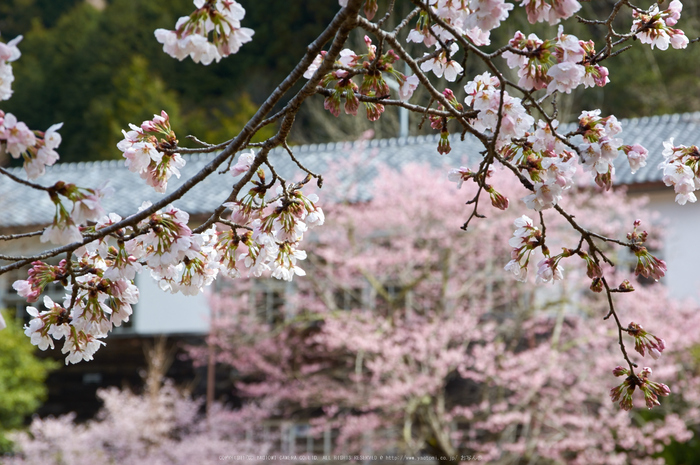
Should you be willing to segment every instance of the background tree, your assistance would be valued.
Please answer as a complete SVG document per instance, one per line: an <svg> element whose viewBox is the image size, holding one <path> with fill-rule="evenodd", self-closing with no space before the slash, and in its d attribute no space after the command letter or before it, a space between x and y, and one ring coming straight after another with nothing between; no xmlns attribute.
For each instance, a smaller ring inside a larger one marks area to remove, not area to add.
<svg viewBox="0 0 700 465"><path fill-rule="evenodd" d="M67 465L87 465L96 463L163 464L177 464L208 463L222 456L236 456L244 464L258 462L258 456L267 455L270 447L269 438L263 438L261 429L250 427L252 420L257 420L255 410L239 410L235 412L225 409L220 405L213 405L207 417L200 414L201 402L192 399L187 392L175 387L171 380L164 379L169 363L165 340L161 339L148 352L148 368L143 393L137 394L127 389L112 388L100 390L98 394L104 405L94 420L81 424L74 422L75 415L71 414L57 418L33 419L28 431L12 435L18 447L17 455L2 459L9 465L52 463Z"/></svg>
<svg viewBox="0 0 700 465"><path fill-rule="evenodd" d="M6 436L7 432L21 427L26 417L35 411L46 397L47 393L47 387L44 383L49 371L57 367L56 363L49 359L40 359L36 357L36 349L23 334L21 322L16 321L9 312L2 311L2 315L7 324L0 338L0 455L11 450L11 443Z"/></svg>
<svg viewBox="0 0 700 465"><path fill-rule="evenodd" d="M564 264L577 261L586 267L593 292L605 292L609 318L617 331L621 356L628 368L616 367L612 373L625 379L610 395L624 409L632 409L632 394L638 387L650 408L671 392L666 385L652 380L650 370L632 361L623 341L623 334L632 335L641 355L659 356L666 344L634 323L623 327L612 294L633 291L626 280L617 286L617 275L604 266L613 264L609 247L614 244L635 254L635 274L658 280L666 271L665 263L649 253L650 239L637 220L623 241L607 222L593 232L583 225L588 216L565 211L565 194L573 193L579 163L601 189L611 190L616 158L624 153L633 172L646 164L647 150L639 145L623 145L621 124L613 115L602 116L599 109L581 112L576 130L559 134L557 96L581 87L605 87L609 72L601 63L626 51L634 39L652 47L685 49L691 41L677 25L683 5L677 0L661 10L657 3L644 10L619 0L605 20L577 18L583 24L601 29L604 40L598 45L566 33L560 28L555 36L543 39L517 31L508 44L490 52L490 32L498 28L515 6L500 0L481 0L430 4L415 0L404 20L391 1L385 14L373 22L378 7L374 0L340 0L341 8L297 63L236 136L218 145L191 138L199 148L182 148L165 110L138 126L131 124L117 145L126 160L125 166L161 194L167 192L168 180L187 164L181 153L213 154L207 164L172 191L125 218L103 211L99 201L109 190L103 187L82 187L61 181L49 186L31 182L57 161L61 122L35 132L13 114L2 112L2 148L24 163L26 179L2 168L0 172L12 181L47 195L57 210L51 225L39 231L0 237L8 242L34 236L59 246L34 256L0 255L11 264L0 267L1 273L32 264L27 280L17 280L12 286L30 302L35 302L49 282L61 282L68 292L62 304L44 298L44 311L29 307L32 318L25 332L41 350L63 339L66 364L91 360L110 330L128 319L139 296L134 276L145 265L163 289L188 295L199 293L219 275L259 277L269 271L272 277L289 281L306 273L297 263L308 256L299 248L306 232L326 221L316 195L302 193L314 177L319 188L323 177L307 168L293 155L291 132L303 103L316 94L324 96L324 106L330 113L356 115L361 105L369 121L376 121L388 107L401 107L422 115L439 134L437 152L450 152L450 120L483 144L482 159L475 171L464 166L450 171L449 180L478 185L462 230L481 217L479 199L488 196L495 207L506 210L510 201L489 182L492 169L502 165L531 193L520 199L539 216L539 225L524 215L515 221L510 262L504 267L524 282L532 254L541 251L545 258L538 263L536 283L562 280ZM246 10L234 1L195 0L195 11L177 20L175 30L157 29L154 36L169 56L208 65L238 51L255 33L241 24ZM207 220L191 230L188 213L172 205L225 163L236 183ZM675 188L677 203L695 202L700 170L697 147L674 146L672 141L664 143L663 182ZM582 8L577 0L550 3L534 0L523 5L529 23L574 21L573 15ZM2 99L11 97L12 65L20 56L19 37L1 46ZM558 239L547 235L546 218L550 213L573 229L579 239L553 256ZM269 156L278 146L306 175L297 181L280 176ZM487 71L475 76L456 92L442 84L463 79L468 57ZM398 30L408 34L406 40L434 50L416 58L403 45ZM345 47L356 33L366 34L361 53ZM419 85L430 95L417 103L407 103ZM620 33L611 25L622 18L624 10L630 32ZM517 84L498 70L503 62L519 76ZM265 142L254 142L266 126L277 129ZM391 305L392 294L375 285L373 289ZM54 266L40 261L65 253L66 257ZM414 73L408 77L394 67L400 61ZM387 77L398 86L399 100L393 99ZM136 60L128 62L135 73L146 68ZM95 14L76 9L88 22ZM396 13L396 28L386 21ZM118 80L131 86L129 74Z"/></svg>
<svg viewBox="0 0 700 465"><path fill-rule="evenodd" d="M309 247L309 278L295 281L295 290L277 311L285 318L269 318L255 298L255 284L236 281L226 295L213 295L210 301L217 316L209 341L219 348L217 360L237 370L237 394L253 404L264 404L268 418L310 422L319 438L326 427L338 430L335 453L366 454L368 445L374 453L429 454L449 460L462 455L478 455L489 464L534 461L538 463L655 463L671 441L687 442L700 424L700 375L697 353L700 336L686 329L700 327L697 305L671 302L657 284L650 289L636 283L637 291L619 301L621 319L655 323L649 332L669 334L672 341L663 353L663 379L678 387L654 415L627 413L608 401L607 380L617 340L599 323L608 311L605 296L588 292L585 270L565 270L569 278L559 286L536 289L530 283L515 284L501 269L511 256L506 244L514 229L511 218L495 209L487 211L488 221L476 223L467 235L458 230L460 206L454 202L454 185L436 185L429 167L413 165L398 172L385 167L379 171L370 202L324 205L330 219ZM591 190L570 195L565 207L612 236L621 234L639 212L643 200L624 199L624 190L606 192ZM549 247L574 246L576 238L565 234L565 223L551 219L546 232L563 240ZM523 188L500 173L491 178L511 198ZM207 351L193 350L195 359L206 364ZM619 280L629 274L622 264L617 276ZM346 164L339 171L346 177L350 171Z"/></svg>

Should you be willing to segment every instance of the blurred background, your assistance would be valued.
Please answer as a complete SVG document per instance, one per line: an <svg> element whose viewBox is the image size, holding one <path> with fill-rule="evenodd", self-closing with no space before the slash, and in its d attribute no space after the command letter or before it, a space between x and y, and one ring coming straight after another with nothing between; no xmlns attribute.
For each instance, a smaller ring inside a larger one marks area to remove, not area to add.
<svg viewBox="0 0 700 465"><path fill-rule="evenodd" d="M426 165L403 164L400 172L385 165L379 144L351 146L338 152L349 164L327 168L334 204L324 205L329 223L313 237L305 267L309 276L291 285L274 280L218 282L208 295L176 301L144 283L142 293L151 297L135 312L155 311L120 327L90 363L65 366L59 349L38 353L21 331L25 305L10 287L23 273L2 277L0 295L9 327L0 334L0 449L3 463L212 463L230 455L237 462L270 463L296 455L295 462L382 462L383 455L413 457L412 463L453 463L477 456L482 463L659 463L700 464L700 313L691 288L679 295L666 292L674 283L633 281L638 291L622 300L620 311L655 325L646 329L667 340L669 348L653 366L658 379L672 386L672 395L650 412L639 397L635 411L625 413L609 400L612 367L620 363L612 325L600 323L606 311L604 298L590 292L582 263L571 265L565 283L541 291L516 282L501 269L508 260L515 213L492 211L466 235L460 230L470 192L431 181L445 175ZM206 67L166 56L152 34L156 28L170 28L193 8L190 0L6 0L0 3L0 35L5 42L22 33L22 58L14 63L14 94L2 107L35 129L63 121L60 162L121 160L121 130L165 108L182 143L187 133L213 144L233 138L337 11L337 2L320 0L247 2L244 24L256 33L237 55ZM700 111L700 47L692 43L687 50L657 51L641 45L607 62L612 82L603 88L581 89L559 98L560 121L573 122L581 111L597 108L623 119ZM361 140L394 138L399 135L399 111L390 107L378 122L327 114L318 96L302 109L290 141L297 145ZM658 179L609 192L576 192L566 205L610 236L624 237L646 202L640 194L650 194L656 207L661 183ZM517 6L510 21L492 33L492 44L503 44L519 29L553 37L557 27L530 24ZM369 160L379 160L368 198L342 197L353 173ZM680 26L691 39L700 35L700 1L685 1ZM465 60L465 78L451 86L461 101L466 80L485 69L474 60ZM500 177L495 185L514 202L524 194L516 183ZM582 16L599 17L613 1L583 3ZM600 40L602 30L574 23L570 34ZM635 263L610 251L619 264L615 278L626 279ZM411 119L410 136L432 135L432 129ZM568 248L566 228L552 217L552 228ZM662 231L663 227L647 209L644 223ZM675 236L653 236L658 251ZM63 292L58 288L47 291L58 302ZM257 135L259 141L274 134L272 128ZM427 104L428 96L417 93L413 99ZM456 159L468 152L455 144ZM362 36L351 38L360 50Z"/></svg>

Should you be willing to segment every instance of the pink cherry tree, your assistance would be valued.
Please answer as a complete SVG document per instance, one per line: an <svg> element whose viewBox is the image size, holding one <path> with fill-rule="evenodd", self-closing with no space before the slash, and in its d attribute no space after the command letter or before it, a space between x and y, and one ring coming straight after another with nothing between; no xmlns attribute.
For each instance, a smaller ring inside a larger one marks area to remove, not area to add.
<svg viewBox="0 0 700 465"><path fill-rule="evenodd" d="M564 246L579 241L562 218L547 211L548 228L540 230L527 216L515 220L494 207L488 210L489 221L476 222L468 235L459 231L461 205L454 204L454 185L434 185L427 166L409 165L399 173L386 167L379 170L371 202L325 206L330 219L308 248L309 275L295 282L295 292L284 303L285 319L274 324L260 318L251 300L254 284L234 285L228 293L211 295L210 302L217 316L209 342L217 348L217 362L232 366L238 374L236 392L250 402L266 404L268 418L308 422L319 436L327 428L337 431L334 447L337 454L390 453L444 457L479 456L490 463L507 463L517 458L560 463L656 463L652 457L671 440L686 442L700 422L697 367L691 351L700 341L693 328L700 327L697 306L671 302L657 285L625 296L615 311L621 318L633 319L620 342L601 321L610 317L607 294L588 290L591 278L603 273L620 280L633 273L600 268L582 251L590 266L571 270L565 282L555 260L529 248L530 242L552 234ZM605 235L621 234L643 208L643 200L623 202L624 192L599 190L571 193L564 202L577 218L587 218ZM514 282L497 272L513 249L513 261L523 254L551 272L537 274L542 281L563 280L557 288ZM638 385L625 366L611 370L618 344L634 345L636 353L627 355L636 362L655 365L641 356L664 359L653 376L678 387L668 399L668 386L652 380L650 366L640 370ZM507 196L523 195L527 191L503 170L491 176ZM650 408L661 404L659 415L647 421L629 413L633 397ZM205 364L209 353L193 348L194 360ZM622 378L620 386L609 389L611 373ZM676 335L669 344L654 334ZM640 323L653 322L653 335ZM629 281L624 281L624 293L634 290ZM347 174L353 157L341 170ZM607 401L608 395L624 409Z"/></svg>
<svg viewBox="0 0 700 465"><path fill-rule="evenodd" d="M262 430L251 428L250 424L260 424L261 416L254 407L232 411L219 404L211 405L206 415L201 412L202 402L191 398L187 391L177 387L163 376L169 367L169 355L164 338L149 350L143 393L113 387L97 391L103 405L94 419L82 423L76 422L74 414L44 418L35 417L27 431L15 433L13 438L17 451L13 456L3 457L3 464L20 465L46 463L60 463L66 465L85 465L97 463L163 464L178 464L207 463L224 456L244 464L259 463L258 456L267 454L271 449L273 435L264 435Z"/></svg>
<svg viewBox="0 0 700 465"><path fill-rule="evenodd" d="M660 342L650 349L652 338L621 321L616 306L616 293L628 293L632 288L609 270L614 256L610 246L630 251L637 259L635 274L657 279L666 273L666 264L648 252L646 231L634 220L613 235L594 228L594 220L565 209L565 199L579 185L595 183L608 191L614 183L614 160L623 152L633 171L646 164L647 150L639 144L625 145L620 135L624 129L614 115L603 115L596 109L581 113L576 128L566 133L558 128L556 96L580 88L604 86L611 78L604 64L634 45L684 50L691 42L680 28L683 3L673 0L666 8L654 3L646 9L618 0L599 17L583 18L579 0L524 0L518 6L501 0L412 0L413 9L402 18L393 0L381 8L376 0L339 0L339 11L240 132L219 145L188 136L189 146L182 146L164 111L138 126L130 124L118 146L127 167L163 197L123 216L104 211L100 201L111 192L108 186L81 186L60 181L48 187L37 180L59 159L61 122L43 130L31 129L15 115L0 111L0 148L23 162L24 174L0 168L0 174L18 187L38 190L49 196L56 209L52 223L41 230L0 236L4 243L35 236L52 245L43 252L26 256L1 254L0 273L31 265L27 279L17 281L13 287L30 302L37 301L48 282L59 282L66 287L66 298L59 303L44 299L42 308L30 307L32 319L25 332L42 349L62 340L67 364L91 359L113 327L127 321L138 298L134 274L146 269L168 293L198 294L220 274L232 277L269 275L286 281L305 274L303 240L308 231L326 220L317 195L308 193L313 179L319 188L324 178L303 165L288 141L298 110L319 94L331 115L357 115L362 105L370 122L379 119L388 106L400 107L424 116L439 135L438 153L450 152L450 131L477 138L485 147L478 165L451 169L449 179L477 186L467 211L457 213L465 230L483 215L485 196L498 209L515 208L510 221L517 219L510 243L512 260L505 266L517 279L526 280L532 254L541 253L536 280L539 284L562 279L564 266L585 268L593 290L607 295L608 318L617 335L624 384L613 398L629 409L628 396L637 389L658 396L668 392L630 358L626 336L631 335L654 356L664 348ZM254 31L243 26L246 10L235 0L194 0L195 11L177 21L173 29L156 29L155 37L168 55L206 65L232 55L254 38ZM698 147L675 146L670 140L664 152L664 183L675 188L679 204L696 201ZM209 218L196 225L174 203L223 166L235 179ZM556 35L548 38L520 31L498 49L491 45L491 32L509 21L516 8L523 8L529 22L559 25ZM12 97L12 63L21 57L20 36L0 45L0 100ZM580 239L559 250L542 213L548 210L564 221ZM504 194L504 187L489 180L491 171L502 166L528 190L514 198ZM281 146L299 169L297 177L286 179L276 172L270 150ZM575 20L599 31L599 40L580 39L565 30ZM213 153L210 163L196 173L187 169L185 154ZM255 133L272 124L276 133L262 142L251 142ZM362 49L348 49L352 33L365 35ZM168 191L168 179L184 175L187 179L179 188ZM467 61L486 71L478 75L464 75ZM506 78L506 68L517 69L518 82ZM54 256L62 259L58 265L46 264ZM588 175L575 177L579 166ZM421 87L426 98L413 95ZM399 90L392 96L390 80Z"/></svg>

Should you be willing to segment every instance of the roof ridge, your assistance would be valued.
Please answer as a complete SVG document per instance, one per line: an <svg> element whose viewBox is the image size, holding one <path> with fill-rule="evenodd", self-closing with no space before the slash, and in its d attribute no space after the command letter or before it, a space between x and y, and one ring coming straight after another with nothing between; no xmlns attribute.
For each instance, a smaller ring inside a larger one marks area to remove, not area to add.
<svg viewBox="0 0 700 465"><path fill-rule="evenodd" d="M323 143L300 144L293 147L294 152L309 153L343 149L349 144L351 150L362 147L367 148L378 148L402 146L432 142L439 139L440 134L431 134L425 135L421 134L398 137L392 137L388 138L339 141ZM624 118L619 121L624 126L635 126L664 123L664 124L681 122L700 123L700 111L637 117L633 118ZM124 160L116 158L105 160L94 160L74 162L60 162L53 165L50 169L60 172L77 169L84 170L102 166L109 168L117 167ZM207 158L211 154L198 152L198 153L183 154L183 158L187 161L200 161ZM453 133L449 137L452 142L461 139L461 134ZM9 168L13 174L19 173L24 170L20 167ZM560 127L575 123L560 123Z"/></svg>

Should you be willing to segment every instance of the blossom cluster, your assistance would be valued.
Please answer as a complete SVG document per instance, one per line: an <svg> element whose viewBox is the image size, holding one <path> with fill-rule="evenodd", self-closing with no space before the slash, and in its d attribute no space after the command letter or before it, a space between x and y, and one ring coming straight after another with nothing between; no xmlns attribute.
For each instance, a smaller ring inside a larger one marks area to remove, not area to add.
<svg viewBox="0 0 700 465"><path fill-rule="evenodd" d="M230 220L234 226L232 230L215 232L216 240L215 249L219 252L218 261L219 267L223 273L232 278L240 277L244 271L250 276L258 277L269 271L274 278L290 281L296 275L302 276L306 273L296 262L306 258L306 253L298 248L306 231L311 228L322 225L326 219L321 207L317 206L318 196L314 194L306 196L301 192L301 188L310 178L287 187L278 186L276 198L271 201L266 200L265 196L267 189L263 172L259 170L254 185L240 201L228 202L223 204L231 210ZM237 234L238 229L247 230L242 235Z"/></svg>
<svg viewBox="0 0 700 465"><path fill-rule="evenodd" d="M644 330L642 326L631 321L626 329L627 333L635 339L635 350L643 356L645 355L647 349L652 358L658 359L666 346L664 340Z"/></svg>
<svg viewBox="0 0 700 465"><path fill-rule="evenodd" d="M238 266L256 277L267 271L275 278L289 280L295 275L306 274L296 263L307 256L298 247L305 230L324 223L324 216L316 195L304 196L300 190L310 179L279 189L276 197L268 202L266 194L273 184L266 185L262 169L253 187L242 201L228 204L234 210L232 228L218 231L213 227L201 233L194 233L188 225L190 215L172 205L151 213L133 226L121 229L77 248L70 259L61 261L57 266L35 261L26 280L18 280L13 285L16 291L29 302L35 302L49 283L58 282L66 288L67 293L62 305L45 299L46 312L30 307L29 314L34 317L26 328L27 335L42 349L53 347L53 341L65 338L63 350L68 364L90 359L112 328L128 320L138 299L138 290L133 282L137 273L146 268L163 290L191 295L198 294L216 278L220 270L229 276L240 275ZM184 161L176 151L178 142L170 126L168 115L163 112L138 126L131 125L117 146L124 154L127 168L137 173L159 192L164 192L171 174L178 176ZM100 202L113 191L105 185L99 188L84 188L61 181L46 189L56 209L53 223L44 230L40 239L59 244L83 242L83 233L94 234L123 220L117 213L106 214ZM27 151L29 146L54 148L61 141L55 126L45 133L34 134L10 114L3 115L2 128L8 135L5 139L9 153ZM251 168L255 156L252 152L241 154L230 172L237 177ZM139 212L151 207L150 202L144 202ZM241 236L236 233L241 228L249 230Z"/></svg>
<svg viewBox="0 0 700 465"><path fill-rule="evenodd" d="M23 165L29 179L35 179L45 174L45 166L51 166L60 158L55 150L60 144L62 139L57 131L62 127L62 123L54 124L44 132L31 130L25 123L21 121L13 114L0 110L0 153L6 152L16 159L23 158ZM0 42L0 101L9 99L13 93L12 88L14 77L10 63L20 58L21 54L17 45L23 39L21 35L6 43Z"/></svg>
<svg viewBox="0 0 700 465"><path fill-rule="evenodd" d="M643 393L646 405L650 409L660 404L658 400L658 396L668 396L671 392L668 386L662 383L657 383L649 380L652 373L651 368L645 366L639 375L632 374L628 369L618 366L613 371L614 376L626 376L625 381L611 390L610 395L613 402L619 402L620 407L625 410L631 410L633 406L633 402L632 395L637 387Z"/></svg>
<svg viewBox="0 0 700 465"><path fill-rule="evenodd" d="M179 169L185 166L185 161L179 153L173 151L177 146L178 141L170 126L169 117L163 110L160 115L154 115L154 119L143 122L140 127L130 124L130 132L122 130L124 137L116 146L123 152L126 166L130 171L137 173L157 192L162 193L166 192L168 179L173 176L180 177Z"/></svg>
<svg viewBox="0 0 700 465"><path fill-rule="evenodd" d="M41 242L49 242L62 245L82 241L83 237L79 225L85 224L89 221L95 222L103 216L105 212L101 204L102 199L113 194L113 189L105 184L98 188L80 188L74 184L59 181L48 191L55 208L54 222L45 229L40 238ZM60 197L63 197L72 203L72 208L69 213Z"/></svg>
<svg viewBox="0 0 700 465"><path fill-rule="evenodd" d="M224 57L237 53L242 45L251 41L254 32L251 28L241 27L240 21L245 17L245 9L234 0L193 0L197 9L189 16L180 17L177 22L174 30L156 29L155 36L159 43L163 44L163 51L169 55L181 61L188 56L196 63L208 65L214 61L218 62ZM212 40L208 40L211 34Z"/></svg>
<svg viewBox="0 0 700 465"><path fill-rule="evenodd" d="M637 262L635 268L635 275L644 277L648 279L653 279L657 281L664 276L667 270L666 263L662 260L649 253L648 249L643 244L646 242L648 234L646 231L638 232L637 229L641 223L639 219L634 222L634 230L626 235L629 242L629 248L635 255Z"/></svg>
<svg viewBox="0 0 700 465"><path fill-rule="evenodd" d="M336 117L340 115L341 103L346 114L356 116L359 109L359 100L356 93L369 97L383 98L390 95L390 87L384 78L383 73L391 75L399 82L400 88L399 93L402 99L407 100L418 85L417 79L414 75L408 78L396 70L393 65L400 58L392 49L380 56L376 56L377 48L369 37L365 35L364 40L367 47L367 53L358 55L350 49L342 49L335 64L335 70L322 77L321 84L326 86L334 82L333 93L325 98L323 107ZM364 101L367 119L375 122L385 110L384 105L378 102L370 101ZM303 76L307 79L311 79L322 62L326 52L321 52L305 72ZM351 79L358 74L362 76L360 87Z"/></svg>
<svg viewBox="0 0 700 465"><path fill-rule="evenodd" d="M55 150L60 144L62 139L57 131L62 127L62 123L54 124L44 132L31 130L24 122L18 120L14 114L0 111L0 149L9 153L15 159L22 157L24 161L23 165L29 179L35 179L45 174L45 167L53 165L60 157Z"/></svg>
<svg viewBox="0 0 700 465"><path fill-rule="evenodd" d="M451 29L461 36L465 36L476 45L490 45L490 31L498 27L509 15L509 11L513 9L513 5L500 0L474 0L457 2L446 0L432 0L428 2L432 12L442 19ZM428 47L435 46L440 49L444 43L455 40L453 33L437 24L432 24L427 12L421 12L420 16L415 28L411 30L407 38L408 42L423 43ZM437 76L441 78L440 69L449 66L455 67L446 50L438 51L440 58L433 68ZM462 70L461 66L457 64L460 74ZM447 76L447 80L454 80Z"/></svg>
<svg viewBox="0 0 700 465"><path fill-rule="evenodd" d="M700 186L700 163L700 149L696 146L686 147L682 145L675 146L671 137L670 141L664 142L664 149L662 153L664 160L659 166L659 169L663 170L663 181L668 186L673 186L676 194L675 200L678 204L684 205L688 202L694 203L698 200L694 193Z"/></svg>
<svg viewBox="0 0 700 465"><path fill-rule="evenodd" d="M229 277L239 277L243 271L256 277L268 271L274 278L290 280L296 275L306 274L296 263L306 258L305 252L297 248L307 229L323 224L325 218L316 195L305 196L300 189L308 180L280 189L276 198L268 202L265 198L267 188L263 173L259 172L259 180L242 201L227 204L232 210L232 229L218 230L214 227L202 233L194 233L188 225L189 214L173 206L151 213L130 230L118 229L113 235L117 240L115 245L107 238L98 239L79 248L74 252L75 260L61 262L56 266L34 261L27 280L17 280L12 287L29 302L35 302L49 283L58 282L65 286L67 293L62 305L44 298L46 309L43 313L30 306L29 314L34 317L24 331L42 351L53 345L53 340L66 339L62 352L67 353L66 364L90 359L112 327L129 320L133 306L138 300L138 290L133 282L137 273L146 267L162 289L174 293L196 295L213 282L220 270ZM95 233L108 226L118 223L122 218L114 213L99 217L103 212L98 199L104 191L79 188L72 184L59 183L52 189L52 198L63 196L74 202L73 212L69 213L60 201L56 201L58 221L44 231L44 235L55 242L64 243L82 240L81 230L75 224L95 220L95 225L82 227L89 233ZM250 154L243 154L237 165L245 164ZM144 202L139 211L149 208L151 202ZM237 229L247 229L246 233L238 236Z"/></svg>
<svg viewBox="0 0 700 465"><path fill-rule="evenodd" d="M511 251L511 259L503 269L512 273L517 280L523 282L527 280L529 262L533 251L540 246L545 257L537 264L536 284L551 282L563 279L563 267L559 265L561 259L571 256L571 252L565 248L561 254L552 257L544 244L542 232L535 226L532 219L524 215L514 221L516 229L509 241L509 245L514 248Z"/></svg>
<svg viewBox="0 0 700 465"><path fill-rule="evenodd" d="M689 39L685 35L683 31L672 27L676 25L681 13L683 5L680 0L673 0L666 10L660 11L658 5L654 3L646 12L636 9L632 12L634 20L631 30L639 39L641 43L650 44L652 49L656 46L661 50L668 49L669 44L676 49L685 49L689 43Z"/></svg>
<svg viewBox="0 0 700 465"><path fill-rule="evenodd" d="M57 266L52 266L40 261L36 261L32 263L32 268L28 269L28 280L18 280L13 283L13 287L21 297L25 298L30 303L36 302L46 286L51 283L60 281L63 285L67 285L67 279L68 275L66 267L66 259L60 261Z"/></svg>
<svg viewBox="0 0 700 465"><path fill-rule="evenodd" d="M534 224L532 219L524 215L514 221L516 229L509 241L509 245L513 248L511 252L511 259L507 264L504 269L513 273L516 279L523 282L527 280L529 259L533 251L542 244L542 237L541 232ZM548 266L542 262L537 266L544 265L542 272L544 273L546 268L552 270L556 267Z"/></svg>
<svg viewBox="0 0 700 465"><path fill-rule="evenodd" d="M0 42L0 101L9 99L13 93L12 89L12 85L14 78L12 67L10 63L18 59L22 55L17 46L17 44L24 38L20 35L7 43Z"/></svg>
<svg viewBox="0 0 700 465"><path fill-rule="evenodd" d="M533 184L534 192L522 198L527 207L537 211L541 211L557 205L563 197L563 193L574 185L573 178L576 172L578 157L576 153L566 149L567 147L555 134L558 124L558 120L553 120L551 124L540 120L535 131L526 133L526 138L512 143L501 148L500 152L505 159L513 163Z"/></svg>
<svg viewBox="0 0 700 465"><path fill-rule="evenodd" d="M525 109L520 98L510 96L506 90L499 89L500 83L497 77L485 72L467 83L464 87L466 93L465 102L470 107L479 112L476 118L472 122L473 127L478 131L491 131L497 134L495 147L500 148L509 143L512 139L522 138L534 123L534 119Z"/></svg>
<svg viewBox="0 0 700 465"><path fill-rule="evenodd" d="M595 182L602 188L608 190L612 185L612 178L615 172L614 162L623 144L622 139L614 137L623 131L619 122L613 115L601 118L599 109L593 111L583 111L579 117L579 126L578 133L583 136L583 142L578 144L578 149L581 156L584 170L595 175Z"/></svg>
<svg viewBox="0 0 700 465"><path fill-rule="evenodd" d="M509 43L512 49L502 53L509 67L518 69L519 80L518 85L524 88L537 90L546 88L549 95L555 91L569 93L582 84L586 87L605 86L609 82L608 69L593 62L596 53L592 41L584 42L569 34L565 34L561 25L556 38L549 40L540 40L534 33L527 36L518 30Z"/></svg>
<svg viewBox="0 0 700 465"><path fill-rule="evenodd" d="M566 19L570 17L575 13L581 9L581 4L576 0L552 0L550 3L545 0L522 0L520 6L525 7L527 13L528 21L532 24L539 22L547 22L551 25L559 23L562 19Z"/></svg>
<svg viewBox="0 0 700 465"><path fill-rule="evenodd" d="M138 290L132 282L124 279L112 280L103 277L105 264L96 260L89 265L91 259L95 258L86 253L79 262L83 266L83 274L66 287L67 293L63 304L57 303L45 295L43 302L46 310L41 312L36 307L28 307L27 311L33 317L25 328L25 333L41 351L54 346L54 341L65 339L62 352L67 355L65 363L77 363L83 360L92 360L94 353L105 343L101 341L114 326L120 326L122 322L127 321L132 313L132 305L138 302ZM21 288L26 285L19 280L14 287Z"/></svg>

